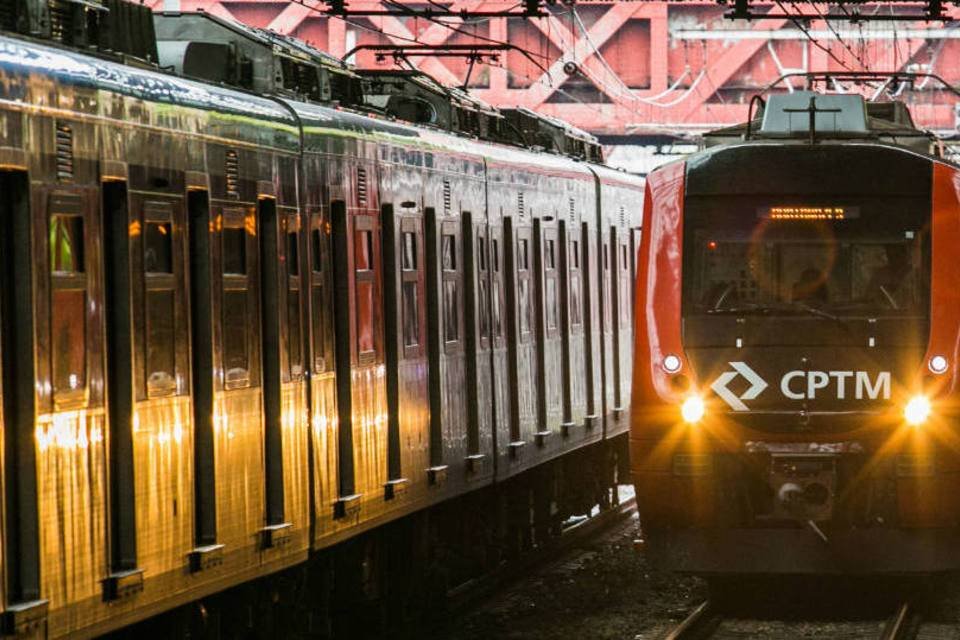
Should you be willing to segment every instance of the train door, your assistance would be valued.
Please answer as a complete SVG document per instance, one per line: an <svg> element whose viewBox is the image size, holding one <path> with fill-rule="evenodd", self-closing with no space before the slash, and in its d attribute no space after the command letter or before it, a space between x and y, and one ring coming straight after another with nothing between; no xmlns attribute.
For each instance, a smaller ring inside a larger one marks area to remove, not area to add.
<svg viewBox="0 0 960 640"><path fill-rule="evenodd" d="M557 230L538 217L534 222L534 262L536 278L536 323L537 327L536 352L536 384L537 406L536 439L539 446L545 446L548 437L553 433L552 426L559 426L562 403L561 357L559 339L559 286L557 246Z"/></svg>
<svg viewBox="0 0 960 640"><path fill-rule="evenodd" d="M423 219L417 207L404 207L398 213L391 203L381 206L383 233L385 354L386 361L388 422L388 442L386 498L391 500L411 483L416 484L418 477L412 472L428 468L429 464L427 448L415 444L428 438L429 422L427 418L426 330Z"/></svg>
<svg viewBox="0 0 960 640"><path fill-rule="evenodd" d="M611 228L605 224L607 221L602 212L600 217L602 222L599 232L599 256L600 286L599 295L600 309L601 370L602 402L602 411L605 426L615 403L614 396L614 347L613 343L614 335L613 295L614 261L616 257L611 241L615 232L611 233Z"/></svg>
<svg viewBox="0 0 960 640"><path fill-rule="evenodd" d="M491 357L490 278L489 233L485 219L476 220L471 212L463 211L461 221L464 251L466 380L470 382L466 385L467 401L467 470L474 479L485 469L484 462L492 446L493 409Z"/></svg>
<svg viewBox="0 0 960 640"><path fill-rule="evenodd" d="M621 242L620 231L617 226L611 225L609 229L608 262L608 281L607 289L610 293L609 304L611 345L612 349L612 376L610 380L613 403L611 408L615 419L619 417L621 402L621 336L620 330L622 321L621 307L626 303L622 299L621 276L622 272L621 261L621 249L626 248Z"/></svg>
<svg viewBox="0 0 960 640"><path fill-rule="evenodd" d="M509 358L511 425L510 442L511 454L517 458L528 437L535 433L538 409L536 388L535 291L532 229L519 223L510 215L504 218L504 233L507 304L507 330Z"/></svg>
<svg viewBox="0 0 960 640"><path fill-rule="evenodd" d="M601 344L598 338L601 331L600 325L602 312L598 311L599 303L601 299L598 288L598 279L595 274L597 263L596 236L593 232L589 223L585 221L581 223L580 239L583 291L582 305L584 356L584 367L586 386L586 414L584 422L587 429L592 429L601 425L602 405L600 386L602 380L601 369L603 360L600 352Z"/></svg>
<svg viewBox="0 0 960 640"><path fill-rule="evenodd" d="M261 196L258 201L260 255L262 267L261 309L263 368L263 408L264 414L266 523L261 532L261 546L265 549L287 545L294 528L302 535L306 522L306 471L301 462L306 456L306 430L301 418L306 412L302 324L301 261L300 219L296 208L279 206L275 197Z"/></svg>
<svg viewBox="0 0 960 640"><path fill-rule="evenodd" d="M185 210L183 173L149 167L132 165L129 183L114 175L103 181L101 189L103 214L108 351L109 416L111 428L111 531L113 576L107 584L110 599L135 590L136 579L182 569L184 558L193 547L193 488L180 479L191 474L193 458L192 437L184 425L190 425L189 323L185 314L177 311L187 308ZM165 456L155 455L158 447L164 447Z"/></svg>
<svg viewBox="0 0 960 640"><path fill-rule="evenodd" d="M462 366L464 336L462 287L463 259L460 222L453 220L443 220L434 208L426 208L426 240L428 332L430 375L430 411L431 415L430 462L428 473L431 484L438 485L445 483L448 465L447 449L461 449L459 430L465 418L465 404L461 390L464 383Z"/></svg>
<svg viewBox="0 0 960 640"><path fill-rule="evenodd" d="M495 444L498 457L508 455L511 439L512 421L508 350L507 341L507 316L505 295L503 230L501 224L490 224L488 228L489 254L491 361L493 384L492 398L493 426Z"/></svg>
<svg viewBox="0 0 960 640"><path fill-rule="evenodd" d="M558 250L560 281L561 372L561 381L563 402L561 431L566 435L570 435L572 429L583 420L586 384L583 377L586 373L586 365L584 361L583 328L583 297L581 237L577 232L577 225L566 220L560 220L558 235Z"/></svg>
<svg viewBox="0 0 960 640"><path fill-rule="evenodd" d="M257 195L256 181L250 178L246 170L259 165L256 158L244 152L207 146L208 164L220 170L212 170L210 192L196 191L189 196L191 318L193 361L197 547L191 554L191 570L197 571L226 562L225 556L232 556L232 562L246 563L259 551L257 534L264 524L265 492L260 340L260 254L258 246Z"/></svg>
<svg viewBox="0 0 960 640"><path fill-rule="evenodd" d="M331 235L332 228L330 210L315 205L307 209L306 221L308 238L304 244L307 249L307 307L308 364L311 374L310 378L311 428L313 468L314 540L322 539L329 531L334 513L331 508L339 498L339 425L337 407L337 386L333 331L335 324ZM309 164L304 175L324 175L322 169L314 159L308 157Z"/></svg>
<svg viewBox="0 0 960 640"><path fill-rule="evenodd" d="M334 201L331 207L334 266L335 355L337 376L339 493L334 514L340 518L358 513L361 498L373 508L386 483L387 419L383 340L381 282L382 277L379 212L375 215L370 212L366 191L366 173L363 167L357 167L358 184L363 194L354 210L349 212L344 201Z"/></svg>

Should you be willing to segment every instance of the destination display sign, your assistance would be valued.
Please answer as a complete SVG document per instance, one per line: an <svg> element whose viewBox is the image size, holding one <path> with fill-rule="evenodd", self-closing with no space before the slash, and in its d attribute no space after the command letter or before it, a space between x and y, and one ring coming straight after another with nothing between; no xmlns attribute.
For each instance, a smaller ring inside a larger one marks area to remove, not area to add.
<svg viewBox="0 0 960 640"><path fill-rule="evenodd" d="M776 220L843 220L859 217L859 207L818 205L776 205L757 208L758 218Z"/></svg>

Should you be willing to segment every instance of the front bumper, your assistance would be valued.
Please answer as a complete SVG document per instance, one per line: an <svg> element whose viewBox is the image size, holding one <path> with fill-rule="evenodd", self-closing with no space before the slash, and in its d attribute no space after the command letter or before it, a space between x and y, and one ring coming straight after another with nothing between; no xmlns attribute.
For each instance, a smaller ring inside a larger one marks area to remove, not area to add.
<svg viewBox="0 0 960 640"><path fill-rule="evenodd" d="M928 529L899 529L889 528L832 530L824 528L830 542L826 543L811 530L799 527L788 529L668 529L646 532L646 554L653 566L662 569L695 574L856 574L863 575L935 573L960 569L960 528Z"/></svg>

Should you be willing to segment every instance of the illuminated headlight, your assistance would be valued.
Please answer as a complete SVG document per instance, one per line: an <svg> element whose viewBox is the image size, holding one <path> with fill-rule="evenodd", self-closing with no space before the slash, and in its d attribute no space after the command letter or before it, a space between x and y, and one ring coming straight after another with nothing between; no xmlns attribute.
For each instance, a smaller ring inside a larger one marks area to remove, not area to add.
<svg viewBox="0 0 960 640"><path fill-rule="evenodd" d="M672 374L678 372L683 364L677 355L669 354L663 358L662 365L665 371Z"/></svg>
<svg viewBox="0 0 960 640"><path fill-rule="evenodd" d="M941 374L947 371L949 364L947 358L941 355L935 355L930 358L928 365L930 371L936 374Z"/></svg>
<svg viewBox="0 0 960 640"><path fill-rule="evenodd" d="M923 424L929 417L931 413L931 405L929 399L922 395L916 395L909 400L905 406L904 411L904 417L908 424L915 426Z"/></svg>
<svg viewBox="0 0 960 640"><path fill-rule="evenodd" d="M705 413L705 406L703 400L700 396L690 396L681 404L681 414L684 421L691 424L699 422L703 417Z"/></svg>

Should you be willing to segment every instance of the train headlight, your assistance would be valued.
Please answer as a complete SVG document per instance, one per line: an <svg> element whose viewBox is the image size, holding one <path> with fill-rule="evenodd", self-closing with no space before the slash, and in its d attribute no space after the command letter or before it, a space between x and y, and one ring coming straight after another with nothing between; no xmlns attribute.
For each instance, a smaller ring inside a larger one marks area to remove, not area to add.
<svg viewBox="0 0 960 640"><path fill-rule="evenodd" d="M931 404L928 398L922 395L914 395L906 404L904 410L904 417L908 424L912 426L918 426L924 423L929 417L932 411Z"/></svg>
<svg viewBox="0 0 960 640"><path fill-rule="evenodd" d="M694 424L700 421L703 417L705 413L705 406L702 398L696 395L692 395L685 399L681 406L681 415L684 421L690 424Z"/></svg>
<svg viewBox="0 0 960 640"><path fill-rule="evenodd" d="M929 359L928 368L935 374L942 374L947 371L949 364L947 358L941 355L935 355Z"/></svg>
<svg viewBox="0 0 960 640"><path fill-rule="evenodd" d="M663 358L662 365L663 369L668 373L673 374L679 371L682 365L682 362L678 356L673 354L668 354Z"/></svg>

